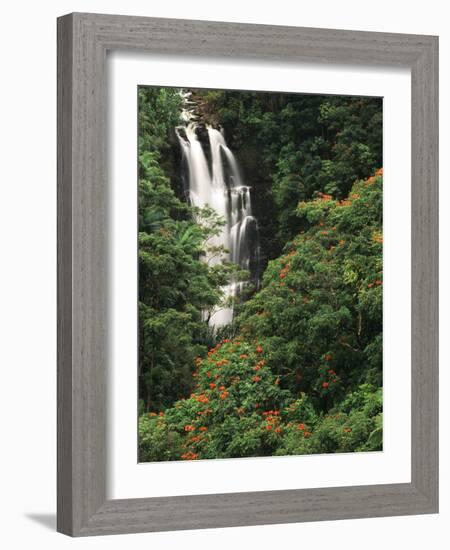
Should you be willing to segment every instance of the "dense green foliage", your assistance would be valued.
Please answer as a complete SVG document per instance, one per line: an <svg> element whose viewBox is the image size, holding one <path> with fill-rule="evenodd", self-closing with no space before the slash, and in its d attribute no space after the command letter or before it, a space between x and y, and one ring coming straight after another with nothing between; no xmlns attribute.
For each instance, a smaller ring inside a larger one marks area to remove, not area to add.
<svg viewBox="0 0 450 550"><path fill-rule="evenodd" d="M264 269L260 289L239 307L233 325L214 335L204 318L221 299L221 287L228 279L234 267L227 265L210 266L201 260L211 238L222 224L212 210L195 211L184 201L180 177L179 150L172 130L179 122L181 100L175 89L139 88L139 219L140 413L139 423L140 461L149 461L380 450L382 442L382 239L381 102L377 99L209 91L195 92L204 120L222 126L247 175L251 174L258 219L262 222Z"/></svg>
<svg viewBox="0 0 450 550"><path fill-rule="evenodd" d="M188 394L192 385L192 373L195 357L206 352L207 346L212 344L212 335L202 317L202 311L210 309L221 299L220 287L227 281L228 266L220 266L210 269L201 260L201 256L208 244L208 239L217 232L222 223L212 210L195 211L176 196L163 167L163 158L170 146L168 140L169 133L179 121L181 98L174 90L151 88L141 88L139 92L139 314L140 336L139 356L140 374L140 394L145 410L161 410L182 395Z"/></svg>
<svg viewBox="0 0 450 550"><path fill-rule="evenodd" d="M164 413L145 415L140 418L141 459L148 461L162 460L261 456L377 449L379 444L377 433L381 425L381 392L366 384L360 386L326 416L318 414L307 394L301 393L295 396L290 392L280 388L279 378L274 375L267 363L265 350L260 344L254 345L239 339L219 344L209 352L207 360L197 360L198 368L195 374L197 382L196 389L188 399L180 400Z"/></svg>
<svg viewBox="0 0 450 550"><path fill-rule="evenodd" d="M296 238L288 244L283 255L269 264L264 275L262 290L246 303L238 319L242 333L249 337L266 337L266 346L271 354L271 368L282 380L282 385L293 392L304 391L319 401L321 409L327 409L356 384L369 382L380 386L382 302L382 245L381 224L382 207L381 176L355 184L348 199L337 201L325 194L315 200L299 203L297 214L304 228ZM329 384L326 389L321 388L324 382Z"/></svg>
<svg viewBox="0 0 450 550"><path fill-rule="evenodd" d="M264 94L252 92L211 91L199 94L199 100L203 101L205 118L224 127L228 143L238 156L249 184L257 191L253 193L257 217L266 221L262 228L263 248L268 259L278 256L284 243L294 237L300 228L300 220L296 217L295 206L299 201L311 199L318 192L324 192L340 199L346 197L355 181L369 177L382 163L382 107L380 98L311 95L276 93Z"/></svg>

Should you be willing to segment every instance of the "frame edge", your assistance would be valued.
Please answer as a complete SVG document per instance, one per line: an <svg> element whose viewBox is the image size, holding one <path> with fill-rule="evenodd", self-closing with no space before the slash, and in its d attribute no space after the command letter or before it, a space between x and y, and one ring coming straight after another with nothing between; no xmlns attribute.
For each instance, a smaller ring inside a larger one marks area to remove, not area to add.
<svg viewBox="0 0 450 550"><path fill-rule="evenodd" d="M57 232L57 309L58 315L57 338L57 428L58 432L57 451L57 531L72 536L73 531L72 426L72 340L72 264L71 260L72 240L72 130L73 42L73 14L57 18L57 180L57 209L58 213Z"/></svg>
<svg viewBox="0 0 450 550"><path fill-rule="evenodd" d="M412 171L412 229L411 238L412 262L411 327L412 349L412 413L412 481L418 490L429 499L432 512L438 512L439 506L439 424L438 359L439 259L439 210L438 206L439 158L439 121L438 104L439 94L438 53L439 37L430 37L427 44L411 69L412 103Z"/></svg>

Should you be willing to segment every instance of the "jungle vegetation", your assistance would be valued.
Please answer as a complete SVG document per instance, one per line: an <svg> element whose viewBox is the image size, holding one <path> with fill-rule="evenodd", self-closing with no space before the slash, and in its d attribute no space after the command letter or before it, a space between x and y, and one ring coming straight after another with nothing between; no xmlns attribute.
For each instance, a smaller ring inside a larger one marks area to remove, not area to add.
<svg viewBox="0 0 450 550"><path fill-rule="evenodd" d="M205 320L205 313L221 302L221 289L237 269L230 264L210 265L203 260L208 240L220 231L223 221L211 208L195 209L187 202L179 144L175 133L183 107L178 89L139 87L139 461L155 461L365 451L382 449L382 100L378 98L206 90L192 91L203 122L221 128L237 158L247 184L251 186L254 212L259 222L261 245L260 285L249 287L246 299L236 305L233 323L214 331Z"/></svg>

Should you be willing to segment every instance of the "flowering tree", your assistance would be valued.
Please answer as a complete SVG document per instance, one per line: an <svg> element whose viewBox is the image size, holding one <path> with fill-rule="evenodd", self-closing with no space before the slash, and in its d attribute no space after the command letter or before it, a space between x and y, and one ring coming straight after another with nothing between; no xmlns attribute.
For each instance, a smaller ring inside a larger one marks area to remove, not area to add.
<svg viewBox="0 0 450 550"><path fill-rule="evenodd" d="M375 175L356 183L346 199L336 200L330 195L318 193L314 200L300 203L296 209L302 229L286 247L283 255L269 263L264 275L262 289L243 305L236 322L239 332L235 338L224 340L196 358L192 392L189 397L177 401L163 412L142 413L139 421L141 461L176 460L373 450L381 448L382 436L382 336L382 173L380 169Z"/></svg>

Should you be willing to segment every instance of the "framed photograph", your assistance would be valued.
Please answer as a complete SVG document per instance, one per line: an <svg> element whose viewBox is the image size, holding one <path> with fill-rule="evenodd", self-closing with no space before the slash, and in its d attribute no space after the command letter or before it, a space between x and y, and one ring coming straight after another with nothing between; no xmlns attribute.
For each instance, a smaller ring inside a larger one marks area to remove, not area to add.
<svg viewBox="0 0 450 550"><path fill-rule="evenodd" d="M75 13L58 18L58 531L77 536L433 513L438 512L438 37Z"/></svg>

